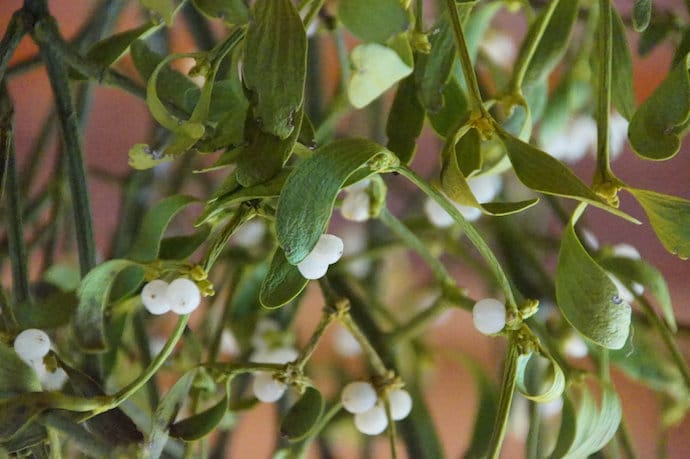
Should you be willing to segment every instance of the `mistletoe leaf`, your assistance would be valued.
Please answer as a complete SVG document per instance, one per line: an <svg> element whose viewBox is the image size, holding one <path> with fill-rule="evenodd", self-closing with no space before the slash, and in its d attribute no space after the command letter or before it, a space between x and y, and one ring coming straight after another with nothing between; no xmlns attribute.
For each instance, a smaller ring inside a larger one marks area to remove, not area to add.
<svg viewBox="0 0 690 459"><path fill-rule="evenodd" d="M417 147L416 142L424 125L425 111L417 98L415 82L413 76L409 76L400 82L387 120L386 131L388 139L387 148L395 153L403 164L408 164L414 156Z"/></svg>
<svg viewBox="0 0 690 459"><path fill-rule="evenodd" d="M558 260L556 280L556 295L558 306L569 323L584 336L603 347L611 349L619 349L624 346L629 334L631 315L631 307L619 298L617 289L604 270L586 251L577 237L573 226L585 207L581 204L574 214L562 237Z"/></svg>
<svg viewBox="0 0 690 459"><path fill-rule="evenodd" d="M170 426L169 433L170 437L178 438L185 441L195 441L205 437L213 431L222 420L225 414L228 410L229 399L227 393L221 400L209 408L180 421L176 422Z"/></svg>
<svg viewBox="0 0 690 459"><path fill-rule="evenodd" d="M259 296L260 303L265 307L269 309L274 309L282 306L291 301L300 294L307 284L308 280L302 276L297 267L289 263L282 249L278 247L275 252L269 268L261 285Z"/></svg>
<svg viewBox="0 0 690 459"><path fill-rule="evenodd" d="M370 103L399 81L407 76L412 72L412 68L407 65L393 49L376 43L366 43L358 46L351 51L350 58L353 69L347 88L349 101L356 108L362 108Z"/></svg>
<svg viewBox="0 0 690 459"><path fill-rule="evenodd" d="M612 69L616 69L611 74L611 94L613 103L620 114L627 120L631 120L634 114L636 106L635 100L634 83L632 60L624 25L620 17L614 9L612 9L611 40L612 52Z"/></svg>
<svg viewBox="0 0 690 459"><path fill-rule="evenodd" d="M652 10L652 0L634 0L632 17L634 30L638 32L644 31L648 26L651 20Z"/></svg>
<svg viewBox="0 0 690 459"><path fill-rule="evenodd" d="M630 143L634 151L642 158L657 161L669 159L676 155L680 148L682 135L680 131L690 116L690 54L688 54L671 71L648 99L643 102L631 120L628 132Z"/></svg>
<svg viewBox="0 0 690 459"><path fill-rule="evenodd" d="M220 19L229 24L239 25L247 23L249 19L249 10L245 1L241 0L192 0L192 2L197 9L209 17L216 19Z"/></svg>
<svg viewBox="0 0 690 459"><path fill-rule="evenodd" d="M243 81L250 93L251 110L262 130L281 139L287 138L293 131L300 116L299 112L303 103L306 69L307 38L301 18L290 0L258 0L254 6L254 14L246 34L243 73L244 77Z"/></svg>
<svg viewBox="0 0 690 459"><path fill-rule="evenodd" d="M290 408L281 421L280 430L281 436L293 442L301 440L309 436L324 411L324 400L322 394L315 387L307 387L304 393L296 403Z"/></svg>
<svg viewBox="0 0 690 459"><path fill-rule="evenodd" d="M343 139L331 143L317 149L312 156L299 163L289 176L278 199L276 215L276 231L279 244L284 250L288 261L292 264L297 264L307 256L325 230L330 219L337 194L352 174L360 168L365 168L363 178L374 173L389 171L400 163L396 155L375 142L365 139Z"/></svg>
<svg viewBox="0 0 690 459"><path fill-rule="evenodd" d="M642 189L628 188L626 189L636 198L645 211L658 238L666 249L671 253L684 260L690 257L690 200Z"/></svg>
<svg viewBox="0 0 690 459"><path fill-rule="evenodd" d="M342 21L346 28L363 41L383 43L392 36L406 30L409 24L408 14L399 0L379 0L375 2L368 0L350 0L338 3L338 18Z"/></svg>

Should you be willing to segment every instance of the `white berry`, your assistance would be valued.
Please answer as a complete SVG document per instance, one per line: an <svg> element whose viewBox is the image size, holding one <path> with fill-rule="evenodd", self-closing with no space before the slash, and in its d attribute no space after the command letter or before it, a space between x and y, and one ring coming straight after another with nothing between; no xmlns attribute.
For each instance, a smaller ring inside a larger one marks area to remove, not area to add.
<svg viewBox="0 0 690 459"><path fill-rule="evenodd" d="M310 254L301 262L297 266L298 269L301 275L307 279L313 280L318 279L322 277L326 274L329 265L321 260L317 257L315 257Z"/></svg>
<svg viewBox="0 0 690 459"><path fill-rule="evenodd" d="M201 297L199 288L194 282L186 278L177 278L169 284L167 291L167 296L170 301L170 309L175 313L180 315L189 314L197 308L200 302Z"/></svg>
<svg viewBox="0 0 690 459"><path fill-rule="evenodd" d="M435 200L428 198L425 202L424 206L424 210L429 220L432 224L438 228L443 228L451 226L454 222L454 220L450 214L438 204Z"/></svg>
<svg viewBox="0 0 690 459"><path fill-rule="evenodd" d="M586 357L588 354L588 348L584 340L579 336L575 334L570 334L567 338L564 343L564 353L568 356L572 358L577 358L577 359Z"/></svg>
<svg viewBox="0 0 690 459"><path fill-rule="evenodd" d="M369 195L366 191L352 191L347 193L342 202L340 209L341 214L345 219L357 222L362 222L368 220L370 216L371 199Z"/></svg>
<svg viewBox="0 0 690 459"><path fill-rule="evenodd" d="M254 378L252 389L256 398L261 401L267 403L271 403L280 399L286 390L286 385L283 383L274 379L273 374L269 372L258 372Z"/></svg>
<svg viewBox="0 0 690 459"><path fill-rule="evenodd" d="M344 388L341 394L341 401L345 409L349 412L355 414L362 413L371 409L376 404L377 398L377 394L372 384L362 381L358 381L347 384Z"/></svg>
<svg viewBox="0 0 690 459"><path fill-rule="evenodd" d="M388 399L390 406L392 420L401 420L407 417L411 411L412 407L412 399L409 393L405 390L401 389L397 389L388 393Z"/></svg>
<svg viewBox="0 0 690 459"><path fill-rule="evenodd" d="M505 305L496 299L490 298L479 300L473 307L473 320L475 328L480 332L487 335L498 333L505 327L506 321L506 312Z"/></svg>
<svg viewBox="0 0 690 459"><path fill-rule="evenodd" d="M340 237L330 234L322 234L320 237L311 253L318 255L327 263L330 264L336 263L342 256L344 249L344 243Z"/></svg>
<svg viewBox="0 0 690 459"><path fill-rule="evenodd" d="M28 363L34 361L43 359L48 353L50 349L51 343L49 336L44 331L37 329L27 329L18 334L14 341L14 348L21 359Z"/></svg>
<svg viewBox="0 0 690 459"><path fill-rule="evenodd" d="M147 283L142 290L141 297L143 303L145 307L151 314L158 315L164 314L170 310L170 301L167 295L168 288L169 286L167 282L157 279Z"/></svg>
<svg viewBox="0 0 690 459"><path fill-rule="evenodd" d="M615 256L624 258L628 258L638 260L642 258L638 250L633 246L629 244L623 243L613 245L612 249Z"/></svg>
<svg viewBox="0 0 690 459"><path fill-rule="evenodd" d="M386 428L388 424L388 421L385 410L381 405L378 404L365 412L356 414L354 417L354 422L357 429L361 432L368 435L377 435L383 432Z"/></svg>

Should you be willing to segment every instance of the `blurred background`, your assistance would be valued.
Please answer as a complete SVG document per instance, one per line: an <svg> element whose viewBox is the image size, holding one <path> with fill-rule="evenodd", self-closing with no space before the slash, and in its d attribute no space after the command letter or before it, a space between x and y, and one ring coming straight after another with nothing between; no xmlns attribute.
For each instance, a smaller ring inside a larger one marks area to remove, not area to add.
<svg viewBox="0 0 690 459"><path fill-rule="evenodd" d="M449 457L459 457L468 445L477 404L475 388L468 370L452 355L455 349L480 361L489 373L499 378L505 342L481 336L472 328L469 312L454 310L446 320L435 326L430 341L448 352L438 356L429 375L426 397ZM128 172L127 153L133 144L146 141L152 124L143 101L116 89L96 86L84 137L86 160L91 173L90 188L97 242L101 248L108 243L117 224L120 188L107 176L125 176ZM677 318L681 324L690 325L690 265L665 252L648 225L637 226L620 221L601 211L594 210L587 216L590 227L601 243L628 243L638 248L642 256L663 272L669 284ZM9 91L15 104L15 132L19 169L26 167L26 153L39 135L38 129L52 109L52 96L44 70L40 67L8 80ZM651 188L664 193L690 198L690 146L687 141L676 158L662 163L650 163L639 159L626 147L623 155L612 165L616 175L643 188ZM658 401L652 392L614 371L614 380L623 400L624 415L641 458L656 457L656 441L660 432L660 413ZM266 441L267 429L275 415L270 405L262 405L251 411L240 425L234 437L232 458L267 458L273 441ZM644 100L665 77L673 52L669 47L660 46L643 58L636 57L637 34L629 33L634 59L635 86L638 102ZM82 0L51 0L49 4L63 34L72 38L97 2ZM441 144L429 129L420 141L413 168L430 178L438 169L436 155ZM669 458L690 458L690 419L671 429L669 437ZM502 11L494 20L493 26L519 42L526 28L522 17ZM316 290L309 292L313 300L300 313L298 342L306 337L315 324L320 303ZM450 265L455 275L468 287L471 296L480 297L485 291L476 274L456 261ZM519 458L523 456L521 445L525 432L523 427L513 424L504 449L504 457ZM181 51L193 51L194 44L185 27L176 27L170 34L172 48ZM115 30L124 30L144 21L134 1L130 3ZM337 68L330 44L324 39L320 48L327 76L337 79ZM21 6L21 0L1 0L0 5L0 31L4 31L12 13ZM24 38L10 65L34 56L37 50L29 38ZM640 207L626 195L622 194L621 209L642 220L646 220ZM593 158L589 156L573 167L587 183L593 171ZM683 0L655 0L655 10L669 9L685 12ZM50 136L53 153L45 158L46 165L38 165L39 174L50 174L53 169L56 135L54 131ZM414 260L401 253L395 260L402 275L413 270ZM117 66L126 74L135 75L131 62L126 58ZM633 1L616 1L622 16L628 14ZM376 457L388 457L384 438L374 450ZM330 349L320 347L315 359L329 359L333 353ZM354 374L362 374L363 369L355 357L348 362ZM690 340L687 333L679 338L687 357ZM8 283L9 270L3 270L3 284ZM345 128L358 120L344 120ZM393 202L393 209L405 203ZM400 278L401 285L412 280ZM343 458L350 455L344 447ZM392 191L396 187L387 179Z"/></svg>

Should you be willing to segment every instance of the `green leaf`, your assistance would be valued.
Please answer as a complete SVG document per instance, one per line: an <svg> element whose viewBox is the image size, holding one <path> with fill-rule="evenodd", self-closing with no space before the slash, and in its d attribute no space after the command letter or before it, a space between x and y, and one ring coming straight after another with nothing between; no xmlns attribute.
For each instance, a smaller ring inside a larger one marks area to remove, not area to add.
<svg viewBox="0 0 690 459"><path fill-rule="evenodd" d="M212 152L233 145L238 145L244 141L244 135L245 121L247 117L249 103L244 95L240 82L236 79L224 79L213 83L212 97L208 115L208 124L211 128L207 130L207 135L193 146L198 150L204 152ZM198 98L198 91L192 91L187 94L194 94L194 100L187 104L194 107Z"/></svg>
<svg viewBox="0 0 690 459"><path fill-rule="evenodd" d="M338 3L337 16L354 35L366 42L376 42L383 43L390 37L407 29L409 22L408 14L399 0L380 0L373 2L366 0L350 0Z"/></svg>
<svg viewBox="0 0 690 459"><path fill-rule="evenodd" d="M193 0L192 2L196 8L209 17L221 19L227 23L232 24L244 24L248 22L249 16L249 10L245 1L241 0Z"/></svg>
<svg viewBox="0 0 690 459"><path fill-rule="evenodd" d="M551 459L560 459L565 456L568 450L573 447L576 435L577 427L577 414L575 405L571 398L566 394L563 395L563 406L561 416L561 423L555 447L549 457Z"/></svg>
<svg viewBox="0 0 690 459"><path fill-rule="evenodd" d="M690 258L690 201L679 197L671 196L651 191L633 188L626 188L638 201L643 208L657 236L665 248L671 253L684 260Z"/></svg>
<svg viewBox="0 0 690 459"><path fill-rule="evenodd" d="M160 201L146 213L140 227L140 229L134 242L128 253L128 258L141 262L148 262L157 258L164 233L169 224L174 217L189 206L198 202L195 197L183 195L175 195L166 198Z"/></svg>
<svg viewBox="0 0 690 459"><path fill-rule="evenodd" d="M15 317L21 329L32 328L37 328L45 330L57 328L69 324L77 305L78 301L74 291L70 292L65 292L57 290L44 297L39 298L35 298L33 302L23 304L15 310Z"/></svg>
<svg viewBox="0 0 690 459"><path fill-rule="evenodd" d="M300 131L301 123L303 118L301 109L296 114L297 120L290 135L283 139L263 131L260 125L248 117L245 127L245 137L248 141L248 145L241 147L237 163L236 176L238 183L245 187L249 187L269 181L278 175L291 154Z"/></svg>
<svg viewBox="0 0 690 459"><path fill-rule="evenodd" d="M229 399L227 393L220 401L209 408L185 419L177 422L170 426L169 436L181 439L185 441L196 441L210 434L218 425L222 420L228 409Z"/></svg>
<svg viewBox="0 0 690 459"><path fill-rule="evenodd" d="M179 260L188 258L207 240L211 230L210 225L204 225L191 235L176 236L165 238L160 241L160 246L158 258L168 260Z"/></svg>
<svg viewBox="0 0 690 459"><path fill-rule="evenodd" d="M273 256L270 266L261 286L259 297L261 305L270 309L274 309L282 306L291 301L300 294L307 284L308 280L302 276L297 267L289 263L282 249L279 246Z"/></svg>
<svg viewBox="0 0 690 459"><path fill-rule="evenodd" d="M290 264L297 264L307 256L327 227L337 194L350 176L359 169L365 167L365 175L388 171L400 164L397 156L380 145L367 139L343 139L331 143L317 149L312 156L306 159L295 168L288 178L279 197L276 214L276 229L278 242L283 249Z"/></svg>
<svg viewBox="0 0 690 459"><path fill-rule="evenodd" d="M494 420L498 410L499 396L498 389L495 384L488 376L480 365L468 359L463 359L472 374L478 394L478 403L470 445L463 456L466 459L481 458L486 451L486 447L489 443L493 430Z"/></svg>
<svg viewBox="0 0 690 459"><path fill-rule="evenodd" d="M246 34L243 73L244 77L243 81L249 91L253 114L264 131L282 139L288 137L295 128L302 105L306 73L306 62L307 40L301 18L290 0L258 0L254 6L254 14Z"/></svg>
<svg viewBox="0 0 690 459"><path fill-rule="evenodd" d="M644 31L648 26L650 22L651 18L652 10L652 0L634 0L632 18L635 31L640 32Z"/></svg>
<svg viewBox="0 0 690 459"><path fill-rule="evenodd" d="M537 32L542 25L543 21L547 20L548 5L532 24L522 45L516 63L516 68L521 68L523 61L529 57L527 51L532 47L535 40L540 40L527 66L523 81L523 86L530 86L545 80L558 63L566 50L577 15L579 7L579 0L554 0L557 4L541 37L537 37Z"/></svg>
<svg viewBox="0 0 690 459"><path fill-rule="evenodd" d="M0 342L0 397L5 397L12 394L26 392L35 392L41 390L41 385L34 370L29 367L24 361L20 359L14 349Z"/></svg>
<svg viewBox="0 0 690 459"><path fill-rule="evenodd" d="M599 264L605 269L613 274L627 286L633 283L639 284L645 287L657 301L664 315L666 321L671 330L675 332L677 328L669 291L668 286L661 272L645 260L625 257L604 256L598 260Z"/></svg>
<svg viewBox="0 0 690 459"><path fill-rule="evenodd" d="M611 40L612 52L612 69L615 69L611 73L611 94L613 103L620 114L627 120L631 120L634 114L636 106L635 98L632 60L624 25L616 10L612 8Z"/></svg>
<svg viewBox="0 0 690 459"><path fill-rule="evenodd" d="M16 396L6 399L0 399L0 442L7 442L17 435L46 408L38 396L34 399L23 396ZM34 394L40 396L40 392Z"/></svg>
<svg viewBox="0 0 690 459"><path fill-rule="evenodd" d="M456 78L452 76L445 85L443 89L443 105L436 113L428 112L426 113L435 132L443 138L446 138L452 129L457 126L459 120L468 117L468 104L466 96Z"/></svg>
<svg viewBox="0 0 690 459"><path fill-rule="evenodd" d="M153 419L152 428L145 441L142 449L147 458L156 459L160 457L169 438L169 430L183 404L184 400L188 394L196 375L196 369L192 369L184 374L172 387L162 399L156 410Z"/></svg>
<svg viewBox="0 0 690 459"><path fill-rule="evenodd" d="M452 67L455 56L455 46L452 28L445 13L435 27L435 33L430 36L431 51L428 55L421 54L418 58L414 72L414 78L416 83L419 99L423 107L432 113L437 113L444 105L445 96L444 92Z"/></svg>
<svg viewBox="0 0 690 459"><path fill-rule="evenodd" d="M304 393L296 403L290 408L281 421L280 430L281 436L293 442L301 440L308 436L319 420L324 410L324 402L323 397L319 391L313 387L307 387Z"/></svg>
<svg viewBox="0 0 690 459"><path fill-rule="evenodd" d="M633 218L606 203L588 187L568 168L561 162L544 152L499 129L498 134L504 145L518 179L529 188L544 193L576 199L593 205L632 222L639 223Z"/></svg>
<svg viewBox="0 0 690 459"><path fill-rule="evenodd" d="M562 237L558 261L556 279L556 297L559 308L569 323L584 336L601 346L611 349L619 349L624 346L629 334L631 315L631 307L619 298L617 289L602 267L598 265L586 251L577 237L573 226L584 209L584 205L580 205L574 214Z"/></svg>
<svg viewBox="0 0 690 459"><path fill-rule="evenodd" d="M395 51L385 46L375 43L361 44L353 49L350 55L350 59L353 69L347 86L350 103L357 108L362 108L370 103L399 81L411 73L413 69L406 64Z"/></svg>
<svg viewBox="0 0 690 459"><path fill-rule="evenodd" d="M180 0L140 0L141 4L163 19L168 27L173 25L175 16L185 2Z"/></svg>
<svg viewBox="0 0 690 459"><path fill-rule="evenodd" d="M630 143L634 151L644 159L655 160L667 160L676 155L680 148L682 135L679 130L687 121L690 116L690 76L688 72L690 65L690 53L675 67L671 71L664 80L648 99L643 102L632 118L628 132Z"/></svg>
<svg viewBox="0 0 690 459"><path fill-rule="evenodd" d="M409 76L400 82L389 113L386 128L386 132L388 139L387 148L395 153L399 158L401 163L408 164L414 156L416 149L416 141L420 134L424 124L425 112L417 97L414 78Z"/></svg>
<svg viewBox="0 0 690 459"><path fill-rule="evenodd" d="M535 353L524 355L519 355L517 365L517 388L523 396L538 403L546 403L561 397L564 390L566 381L563 371L554 359L548 355L542 356Z"/></svg>
<svg viewBox="0 0 690 459"><path fill-rule="evenodd" d="M173 156L163 154L159 151L151 149L149 145L145 144L136 144L129 150L128 155L129 158L128 162L129 166L138 170L144 170L152 168L163 163L173 161Z"/></svg>
<svg viewBox="0 0 690 459"><path fill-rule="evenodd" d="M121 259L113 259L105 262L91 270L83 279L78 291L79 301L73 322L74 332L74 337L80 347L86 352L100 352L107 350L107 344L105 332L105 310L108 303L111 289L118 275L126 269L142 265L133 261Z"/></svg>

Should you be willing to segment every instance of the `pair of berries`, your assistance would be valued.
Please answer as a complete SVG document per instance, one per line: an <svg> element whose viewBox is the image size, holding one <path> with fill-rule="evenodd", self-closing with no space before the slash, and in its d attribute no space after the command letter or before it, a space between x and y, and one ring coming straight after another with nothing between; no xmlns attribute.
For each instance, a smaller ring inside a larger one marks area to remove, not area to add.
<svg viewBox="0 0 690 459"><path fill-rule="evenodd" d="M67 379L67 374L61 367L53 370L48 369L43 360L49 352L51 347L51 341L48 335L43 330L37 329L27 329L16 335L13 345L15 351L21 359L34 370L42 386L46 390L57 390L61 388Z"/></svg>
<svg viewBox="0 0 690 459"><path fill-rule="evenodd" d="M345 386L341 394L341 403L346 410L354 415L354 422L357 429L362 433L369 435L377 435L383 432L388 425L388 417L386 413L385 404L371 383L363 381L356 381ZM409 414L412 407L412 399L409 393L402 389L395 389L388 392L386 396L390 407L390 418L395 421L405 419Z"/></svg>
<svg viewBox="0 0 690 459"><path fill-rule="evenodd" d="M312 250L297 266L300 273L307 279L314 280L323 277L326 273L330 265L335 263L342 257L344 246L342 239L332 234L322 234Z"/></svg>
<svg viewBox="0 0 690 459"><path fill-rule="evenodd" d="M188 314L195 310L200 303L201 297L200 289L195 282L187 278L180 277L168 283L160 279L153 280L147 283L142 290L141 297L143 304L150 313L156 315L160 315L171 311L177 314L182 315Z"/></svg>

